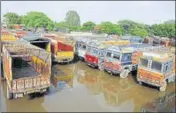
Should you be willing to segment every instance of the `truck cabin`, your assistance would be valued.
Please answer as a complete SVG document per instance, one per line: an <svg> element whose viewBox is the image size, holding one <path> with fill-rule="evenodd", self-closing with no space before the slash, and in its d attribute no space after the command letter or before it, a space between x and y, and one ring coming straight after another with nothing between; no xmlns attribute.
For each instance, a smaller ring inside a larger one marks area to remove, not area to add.
<svg viewBox="0 0 176 113"><path fill-rule="evenodd" d="M85 39L77 40L76 42L76 46L75 44L76 48L75 46L78 57L81 57L79 58L84 60L87 47L88 42L89 44L90 39L84 38Z"/></svg>
<svg viewBox="0 0 176 113"><path fill-rule="evenodd" d="M98 62L101 62L99 60L101 59L99 58L104 58L104 55L105 51L104 51L106 46L101 43L103 42L100 42L96 41L98 42L93 41L89 43L88 44L86 52L85 57L86 62L92 64L94 66L98 66Z"/></svg>
<svg viewBox="0 0 176 113"><path fill-rule="evenodd" d="M175 82L175 54L169 51L169 48L164 48L163 46L163 49L159 48L161 49L151 51L147 51L143 52L143 53L139 60L138 70L137 79L140 84L144 82L145 83L158 87L160 91L165 91L167 86L167 83L171 82Z"/></svg>
<svg viewBox="0 0 176 113"><path fill-rule="evenodd" d="M126 40L131 41L129 42L133 44L138 43L143 43L143 38L139 36L123 36L119 38L122 40Z"/></svg>
<svg viewBox="0 0 176 113"><path fill-rule="evenodd" d="M108 47L106 50L105 56L104 63L105 68L114 73L122 73L120 72L124 70L123 69L129 68L128 66L133 64L132 61L132 54L135 50L147 48L153 47L149 44L132 44L130 45L124 45L116 46ZM132 70L136 70L134 69L136 68L132 69Z"/></svg>

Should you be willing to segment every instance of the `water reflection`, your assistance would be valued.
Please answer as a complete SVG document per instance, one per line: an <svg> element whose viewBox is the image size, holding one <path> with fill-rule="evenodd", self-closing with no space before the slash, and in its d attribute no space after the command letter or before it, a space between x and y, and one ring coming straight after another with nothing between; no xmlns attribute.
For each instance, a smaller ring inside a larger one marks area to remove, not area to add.
<svg viewBox="0 0 176 113"><path fill-rule="evenodd" d="M52 67L52 71L51 82L56 89L62 90L66 88L66 87L69 88L73 88L73 77L74 75L72 69L68 68L67 68L63 70L62 71L59 67L61 66L57 65L53 65Z"/></svg>
<svg viewBox="0 0 176 113"><path fill-rule="evenodd" d="M175 85L171 83L170 88L168 88L166 92L160 92L156 90L149 87L144 87L136 83L136 82L134 79L134 77L130 76L129 77L125 79L121 79L117 76L113 76L101 71L97 71L93 69L87 68L81 64L79 65L77 65L77 71L74 72L79 72L81 73L76 73L78 77L77 76L77 81L82 84L84 84L91 93L92 94L96 95L95 97L98 102L99 103L105 108L109 109L111 111L113 111L113 109L114 108L111 108L113 105L116 109L114 111L135 111L135 112L140 111L142 105L143 105L159 97L161 97L161 98L167 94L164 93L168 92L173 91L175 87L172 87ZM104 100L105 102L101 101ZM109 106L111 106L110 109L109 107ZM104 105L101 104L105 103L104 104Z"/></svg>
<svg viewBox="0 0 176 113"><path fill-rule="evenodd" d="M53 86L51 86L49 94L30 100L29 101L27 97L10 100L7 100L6 97L5 84L3 83L1 95L1 100L2 106L1 104L2 111L17 111L15 112L26 111L30 112L37 111L43 112L48 111L55 112L59 111L62 112L91 112L95 111L100 112L124 112L122 111L131 112L138 112L142 110L147 111L155 109L160 109L159 106L162 106L166 111L170 111L174 107L173 102L175 102L175 97L171 96L167 96L167 100L165 96L170 93L175 91L175 83L168 84L167 90L164 92L160 92L155 89L149 87L145 87L139 84L134 80L135 76L130 76L125 79L120 79L120 77L107 74L106 72L100 71L96 69L90 68L83 62L77 62L79 63L64 65L54 65L52 68L52 75L51 79ZM160 97L161 102L157 102L153 101ZM166 104L161 105L162 102Z"/></svg>
<svg viewBox="0 0 176 113"><path fill-rule="evenodd" d="M175 97L175 95L176 97L175 92L172 92L167 94L163 97L161 97L154 100L150 102L149 102L142 107L141 111L144 112L176 112Z"/></svg>
<svg viewBox="0 0 176 113"><path fill-rule="evenodd" d="M9 100L5 98L6 96L6 83L4 80L2 83L1 91L4 93L1 93L1 104L4 104L0 106L2 107L1 112L46 112L45 108L43 107L44 97L42 95L38 95L37 98L30 100L29 101L28 96L24 96L26 97L10 100Z"/></svg>

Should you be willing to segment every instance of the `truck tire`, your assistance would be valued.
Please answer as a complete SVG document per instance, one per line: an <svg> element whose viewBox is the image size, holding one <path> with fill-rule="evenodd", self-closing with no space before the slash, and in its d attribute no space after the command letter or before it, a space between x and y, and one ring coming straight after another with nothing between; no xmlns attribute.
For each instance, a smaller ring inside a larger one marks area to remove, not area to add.
<svg viewBox="0 0 176 113"><path fill-rule="evenodd" d="M104 69L104 64L102 63L100 63L98 67L99 69L99 70L103 71Z"/></svg>
<svg viewBox="0 0 176 113"><path fill-rule="evenodd" d="M144 84L140 81L137 82L141 85Z"/></svg>
<svg viewBox="0 0 176 113"><path fill-rule="evenodd" d="M161 91L165 91L167 86L167 82L165 80L163 86L159 87L160 92Z"/></svg>
<svg viewBox="0 0 176 113"><path fill-rule="evenodd" d="M9 88L7 84L6 88L7 86L7 99L9 100L13 98L13 94L9 92Z"/></svg>
<svg viewBox="0 0 176 113"><path fill-rule="evenodd" d="M123 70L120 74L121 79L122 78L126 78L128 75L130 71L127 69Z"/></svg>

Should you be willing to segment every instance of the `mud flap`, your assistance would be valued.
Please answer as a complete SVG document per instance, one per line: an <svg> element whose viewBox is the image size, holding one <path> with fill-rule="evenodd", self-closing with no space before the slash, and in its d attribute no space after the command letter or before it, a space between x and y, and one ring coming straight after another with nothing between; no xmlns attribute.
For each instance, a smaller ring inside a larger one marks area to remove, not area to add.
<svg viewBox="0 0 176 113"><path fill-rule="evenodd" d="M120 74L121 79L122 78L126 78L128 75L130 71L127 69L123 70Z"/></svg>

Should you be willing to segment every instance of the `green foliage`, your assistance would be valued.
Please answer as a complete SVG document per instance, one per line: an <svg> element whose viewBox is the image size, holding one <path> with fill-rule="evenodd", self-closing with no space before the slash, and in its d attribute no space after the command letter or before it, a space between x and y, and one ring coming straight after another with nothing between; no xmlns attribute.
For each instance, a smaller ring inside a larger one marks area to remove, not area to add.
<svg viewBox="0 0 176 113"><path fill-rule="evenodd" d="M62 21L55 24L56 29L57 28L68 28L68 26L66 22L64 21Z"/></svg>
<svg viewBox="0 0 176 113"><path fill-rule="evenodd" d="M10 12L8 14L7 12L4 16L3 14L4 20L7 24L9 27L14 24L21 24L21 18L18 14Z"/></svg>
<svg viewBox="0 0 176 113"><path fill-rule="evenodd" d="M32 11L32 12L27 13L27 15L23 16L22 20L23 24L25 24L26 27L30 27L35 28L35 30L36 32L37 28L42 27L45 29L52 30L54 26L53 22L52 21L49 17L46 17L48 16L41 12L36 12Z"/></svg>
<svg viewBox="0 0 176 113"><path fill-rule="evenodd" d="M75 11L68 11L66 15L66 19L65 20L67 24L69 29L72 30L74 30L76 27L76 30L79 26L80 28L80 18L77 12Z"/></svg>
<svg viewBox="0 0 176 113"><path fill-rule="evenodd" d="M163 23L165 24L175 24L176 21L174 20L168 20Z"/></svg>
<svg viewBox="0 0 176 113"><path fill-rule="evenodd" d="M103 22L100 24L100 28L103 33L112 34L116 34L121 35L121 31L120 26L117 25L110 22Z"/></svg>
<svg viewBox="0 0 176 113"><path fill-rule="evenodd" d="M168 37L170 37L168 38L175 37L175 24L156 24L151 26L153 27L151 28L152 30L152 34L156 36Z"/></svg>
<svg viewBox="0 0 176 113"><path fill-rule="evenodd" d="M81 30L86 31L91 31L95 29L93 28L97 25L96 24L90 21L86 22L85 22L82 27Z"/></svg>
<svg viewBox="0 0 176 113"><path fill-rule="evenodd" d="M131 35L135 36L139 36L144 37L148 36L148 33L146 29L141 29L137 27L133 28L135 29L131 29L130 33L131 31Z"/></svg>

